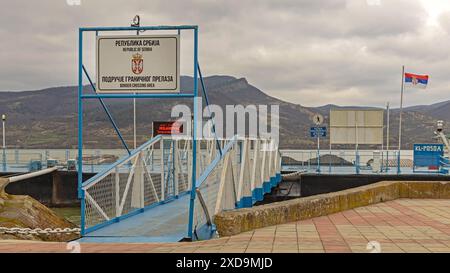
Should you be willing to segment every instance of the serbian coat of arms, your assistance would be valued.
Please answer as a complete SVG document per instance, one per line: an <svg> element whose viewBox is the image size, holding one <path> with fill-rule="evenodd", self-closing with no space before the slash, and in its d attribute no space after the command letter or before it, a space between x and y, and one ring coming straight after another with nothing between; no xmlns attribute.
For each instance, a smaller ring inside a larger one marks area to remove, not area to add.
<svg viewBox="0 0 450 273"><path fill-rule="evenodd" d="M135 74L141 74L143 71L143 57L141 54L137 53L133 55L132 54L131 66L132 72Z"/></svg>

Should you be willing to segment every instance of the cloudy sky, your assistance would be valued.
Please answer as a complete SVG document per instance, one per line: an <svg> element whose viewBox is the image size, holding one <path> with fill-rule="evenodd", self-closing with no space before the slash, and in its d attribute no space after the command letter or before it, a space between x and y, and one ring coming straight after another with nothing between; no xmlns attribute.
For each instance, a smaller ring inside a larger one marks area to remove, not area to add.
<svg viewBox="0 0 450 273"><path fill-rule="evenodd" d="M204 74L209 75L221 74L247 78L250 83L273 96L303 105L314 106L332 103L344 105L365 105L382 106L389 100L393 106L398 106L401 80L401 66L405 64L407 72L431 75L428 90L405 90L405 105L426 104L450 99L450 0L319 0L228 0L224 1L202 0L191 1L183 0L81 0L81 5L77 6L66 4L74 0L17 0L2 2L0 12L0 34L2 38L0 54L0 91L33 90L53 86L77 84L77 52L78 26L128 26L135 14L141 15L141 25L164 25L197 24L200 29L200 60ZM192 35L182 34L182 74L192 73ZM94 71L93 38L86 34L85 61L88 71Z"/></svg>

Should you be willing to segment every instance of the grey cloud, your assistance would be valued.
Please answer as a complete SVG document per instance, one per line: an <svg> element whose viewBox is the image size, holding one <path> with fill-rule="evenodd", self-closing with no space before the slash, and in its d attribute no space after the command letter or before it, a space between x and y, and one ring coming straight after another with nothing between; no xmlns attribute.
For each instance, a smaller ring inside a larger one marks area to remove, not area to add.
<svg viewBox="0 0 450 273"><path fill-rule="evenodd" d="M64 0L19 1L6 2L0 12L0 34L7 39L0 52L0 90L40 89L49 86L76 84L76 75L78 26L127 26L135 14L141 14L142 24L151 25L176 24L198 24L200 28L200 59L204 74L227 74L246 78L254 85L273 96L307 105L318 105L330 103L376 105L384 104L385 100L397 101L400 82L400 68L404 63L412 72L431 74L430 87L425 98L418 92L411 92L406 100L407 104L448 99L448 89L450 82L447 78L449 56L446 49L450 44L450 13L440 16L440 27L426 26L427 15L418 0L381 0L381 6L368 6L366 0L338 0L318 1L314 0L258 1L243 0L215 1L198 0L194 1L135 0L127 1L83 0L80 7L69 7ZM183 34L183 54L182 67L184 74L193 71L189 61L192 45L192 36ZM85 61L89 69L93 74L93 39L86 37Z"/></svg>

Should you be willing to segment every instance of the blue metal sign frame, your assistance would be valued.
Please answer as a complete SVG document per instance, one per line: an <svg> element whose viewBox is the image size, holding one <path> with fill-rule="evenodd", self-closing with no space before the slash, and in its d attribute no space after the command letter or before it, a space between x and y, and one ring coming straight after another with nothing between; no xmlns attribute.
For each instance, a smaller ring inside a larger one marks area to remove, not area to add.
<svg viewBox="0 0 450 273"><path fill-rule="evenodd" d="M123 145L129 154L131 153L123 138L121 133L114 120L103 99L110 98L193 98L193 113L196 118L199 112L197 100L198 94L199 62L198 64L198 25L181 25L179 26L153 26L131 27L85 27L79 28L78 61L78 163L78 196L81 201L81 234L84 234L85 208L85 192L82 190L83 176L83 100L88 99L98 99L106 113L110 121ZM92 81L83 63L83 33L93 33L97 36L100 32L135 31L160 31L163 30L177 30L179 34L182 30L193 31L194 40L193 51L193 57L194 69L193 73L194 83L193 93L162 93L142 94L138 93L122 94L98 94ZM188 226L187 237L192 239L194 208L196 193L195 189L196 185L195 177L197 177L196 173L197 151L197 122L195 117L193 120L193 150L192 187L190 193L189 221ZM85 94L83 91L83 74L85 75L94 91L94 94Z"/></svg>
<svg viewBox="0 0 450 273"><path fill-rule="evenodd" d="M423 172L439 172L439 169L441 158L444 154L444 144L414 144L413 149L414 156L413 159L413 171L417 173L416 168L425 167L433 167L436 169L432 171L420 171Z"/></svg>

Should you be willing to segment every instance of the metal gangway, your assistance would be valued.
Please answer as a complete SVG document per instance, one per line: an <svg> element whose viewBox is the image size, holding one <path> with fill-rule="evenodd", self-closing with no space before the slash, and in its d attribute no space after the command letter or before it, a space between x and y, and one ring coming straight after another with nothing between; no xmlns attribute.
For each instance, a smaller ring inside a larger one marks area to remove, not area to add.
<svg viewBox="0 0 450 273"><path fill-rule="evenodd" d="M252 206L281 181L281 157L275 140L268 139L235 137L227 140L205 139L196 140L197 162L193 162L193 140L168 136L156 136L108 168L83 183L81 187L83 191L81 225L82 241L113 242L179 241L183 239L193 240L208 239L216 235L214 216L222 211ZM192 180L193 168L195 168L196 178Z"/></svg>

